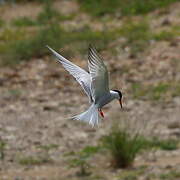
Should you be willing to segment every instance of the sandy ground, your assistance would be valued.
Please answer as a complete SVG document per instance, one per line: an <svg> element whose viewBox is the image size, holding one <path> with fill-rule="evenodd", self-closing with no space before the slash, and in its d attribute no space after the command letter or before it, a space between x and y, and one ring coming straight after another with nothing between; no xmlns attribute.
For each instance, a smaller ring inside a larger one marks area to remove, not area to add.
<svg viewBox="0 0 180 180"><path fill-rule="evenodd" d="M93 128L86 124L76 121L69 120L68 118L85 110L88 108L88 100L84 93L81 91L80 87L68 73L50 57L45 57L42 59L33 59L29 62L25 62L12 68L8 67L0 67L0 140L5 141L4 157L0 162L0 180L67 180L74 180L78 179L89 180L120 180L124 170L120 169L115 170L110 165L109 155L100 152L95 155L89 160L91 165L89 169L91 175L84 177L77 177L78 167L74 168L70 168L70 157L65 155L73 151L76 152L89 145L98 145L102 136L107 134L111 126L115 122L122 122L127 121L132 123L136 128L141 129L146 136L158 136L162 138L172 138L179 139L180 135L180 95L175 97L169 97L160 101L154 101L146 98L134 99L130 87L133 82L141 82L145 85L150 84L169 81L175 81L180 82L180 63L178 62L180 57L180 40L178 36L175 40L175 45L168 42L156 42L152 44L148 53L138 59L132 59L125 54L120 54L115 57L110 57L108 53L105 61L111 73L111 88L121 88L124 96L123 103L124 108L121 110L116 100L104 108L105 118L98 127ZM143 167L143 171L138 177L139 180L158 179L159 175L171 171L175 171L180 172L180 148L173 151L164 151L160 150L144 152L137 157L132 167L126 171L131 172L136 172ZM159 30L163 21L168 18L172 25L177 25L179 22L178 18L179 2L170 8L168 15L162 15L160 19L156 13L150 15L157 21L152 20L152 28L157 27ZM34 5L30 5L31 9L27 4L27 11L22 10L24 6L18 6L18 16L31 14L32 6L35 17L40 10L39 6L34 9ZM33 157L41 159L45 159L38 165L29 164L21 162L28 157ZM72 61L85 68L86 62L83 58L75 57ZM3 18L10 20L15 12L8 13L7 6L4 11ZM63 13L68 12L69 2L63 1L65 7ZM73 13L79 10L76 3L72 8ZM42 146L50 146L50 150L45 150ZM98 23L95 23L97 29L101 29ZM114 21L114 26L122 26ZM123 73L125 66L128 71ZM57 2L56 6L61 6ZM88 19L83 23L88 23ZM69 23L71 27L74 23ZM84 19L84 15L80 18Z"/></svg>

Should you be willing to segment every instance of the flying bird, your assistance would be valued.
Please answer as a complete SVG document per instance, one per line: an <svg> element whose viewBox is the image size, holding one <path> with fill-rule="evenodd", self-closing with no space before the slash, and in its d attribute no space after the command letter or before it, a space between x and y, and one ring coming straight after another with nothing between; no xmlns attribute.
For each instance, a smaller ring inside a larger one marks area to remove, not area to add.
<svg viewBox="0 0 180 180"><path fill-rule="evenodd" d="M48 46L47 47L68 72L74 77L81 86L88 97L89 99L90 104L91 104L87 111L84 112L78 115L73 116L71 119L83 121L88 123L93 126L98 125L100 120L104 118L104 114L102 110L102 107L110 102L115 99L119 100L119 102L122 109L122 95L121 91L117 90L110 90L109 87L109 77L107 68L103 62L102 58L100 56L95 48L91 45L89 46L88 57L88 66L89 72L88 72L76 65L71 62L59 54L54 50Z"/></svg>

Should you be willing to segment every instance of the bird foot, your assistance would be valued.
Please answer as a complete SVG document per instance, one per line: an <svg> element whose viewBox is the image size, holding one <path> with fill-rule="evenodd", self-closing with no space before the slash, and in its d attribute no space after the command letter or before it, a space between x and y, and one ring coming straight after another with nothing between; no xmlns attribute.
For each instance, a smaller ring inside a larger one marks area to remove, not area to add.
<svg viewBox="0 0 180 180"><path fill-rule="evenodd" d="M104 114L100 108L99 111L100 115L104 118Z"/></svg>

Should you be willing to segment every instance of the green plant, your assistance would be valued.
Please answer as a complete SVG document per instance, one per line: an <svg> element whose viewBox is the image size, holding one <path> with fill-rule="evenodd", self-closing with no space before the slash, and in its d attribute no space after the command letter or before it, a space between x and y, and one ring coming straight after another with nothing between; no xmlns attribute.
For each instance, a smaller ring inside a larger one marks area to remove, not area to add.
<svg viewBox="0 0 180 180"><path fill-rule="evenodd" d="M167 173L160 174L159 177L161 180L166 180L167 178L167 180L180 178L180 172L178 171L172 170Z"/></svg>
<svg viewBox="0 0 180 180"><path fill-rule="evenodd" d="M95 44L97 49L100 50L107 48L107 45L118 36L116 32L112 31L94 31L88 27L86 27L81 30L82 31L71 33L67 33L69 34L68 36L69 40L72 44L72 46L75 46L80 52L84 52L90 43L91 44Z"/></svg>
<svg viewBox="0 0 180 180"><path fill-rule="evenodd" d="M169 82L163 83L161 82L154 85L155 84L147 85L143 85L140 83L132 83L131 87L131 91L133 95L134 98L144 98L149 99L154 101L158 101L161 100L165 101L167 97L171 97L178 96L180 95L180 86L178 81L173 81L175 82Z"/></svg>
<svg viewBox="0 0 180 180"><path fill-rule="evenodd" d="M19 164L24 165L41 165L42 164L51 162L51 160L47 157L37 157L29 156L27 157L21 157L19 160Z"/></svg>
<svg viewBox="0 0 180 180"><path fill-rule="evenodd" d="M42 12L38 15L38 20L37 18L38 23L43 24L52 23L53 19L54 20L56 21L59 16L60 16L57 10L53 8L53 1L49 0L44 0L44 7Z"/></svg>
<svg viewBox="0 0 180 180"><path fill-rule="evenodd" d="M0 28L5 24L4 19L3 21L0 17Z"/></svg>
<svg viewBox="0 0 180 180"><path fill-rule="evenodd" d="M162 31L158 33L157 32L154 36L154 39L158 41L166 40L167 41L172 40L175 36L175 34L171 31Z"/></svg>
<svg viewBox="0 0 180 180"><path fill-rule="evenodd" d="M136 55L140 52L142 52L146 49L149 44L149 40L150 40L152 36L150 30L149 31L149 26L147 22L143 20L144 21L136 22L135 23L131 21L129 24L129 22L124 24L124 25L119 31L119 33L127 39L125 43L123 45L125 48L126 46L130 47L130 51L132 55Z"/></svg>
<svg viewBox="0 0 180 180"><path fill-rule="evenodd" d="M168 151L174 150L178 148L179 141L174 139L165 139L163 140L156 137L152 137L154 138L145 141L146 147L153 148L153 147L158 148L164 150L170 150Z"/></svg>
<svg viewBox="0 0 180 180"><path fill-rule="evenodd" d="M165 7L172 3L179 1L177 0L150 0L146 1L142 0L115 0L111 1L107 0L98 0L94 1L88 0L78 0L82 9L90 14L94 16L102 16L106 14L113 14L117 12L120 12L121 15L135 15L144 14L149 12L161 7Z"/></svg>
<svg viewBox="0 0 180 180"><path fill-rule="evenodd" d="M16 3L29 3L29 0L16 0ZM38 2L42 3L46 0L30 0L33 2Z"/></svg>
<svg viewBox="0 0 180 180"><path fill-rule="evenodd" d="M22 29L18 29L14 30L9 28L7 28L3 29L0 33L0 41L6 43L12 42L13 41L17 41L23 39L27 37L27 33Z"/></svg>
<svg viewBox="0 0 180 180"><path fill-rule="evenodd" d="M5 149L6 145L5 141L4 141L0 139L0 160L3 160L5 156Z"/></svg>
<svg viewBox="0 0 180 180"><path fill-rule="evenodd" d="M120 179L125 180L134 180L138 179L138 177L142 175L144 172L146 168L147 167L143 166L137 169L134 169L124 170L119 174L121 175L117 177Z"/></svg>
<svg viewBox="0 0 180 180"><path fill-rule="evenodd" d="M12 20L12 24L18 27L20 27L33 26L37 25L37 22L36 21L31 19L27 17L20 17L22 18L14 19Z"/></svg>
<svg viewBox="0 0 180 180"><path fill-rule="evenodd" d="M136 156L144 147L144 140L139 133L139 132L134 133L132 132L130 133L127 128L123 128L118 125L116 125L112 127L111 132L107 135L103 137L103 143L105 147L109 150L113 158L112 165L116 167L125 168L131 166Z"/></svg>
<svg viewBox="0 0 180 180"><path fill-rule="evenodd" d="M164 30L160 32L154 34L153 37L155 40L160 41L164 40L165 41L170 41L179 36L180 34L180 30L179 26L172 26L171 29L167 30Z"/></svg>
<svg viewBox="0 0 180 180"><path fill-rule="evenodd" d="M23 92L19 89L9 89L8 92L9 96L16 97L16 98L20 97L20 96L22 93Z"/></svg>
<svg viewBox="0 0 180 180"><path fill-rule="evenodd" d="M11 43L9 49L8 56L9 54L8 61L9 59L8 63L16 63L22 60L27 60L33 57L40 57L48 53L49 52L47 48L44 46L48 45L53 47L54 48L60 48L62 44L61 35L62 30L61 30L59 26L53 25L53 26L43 29L40 30L34 37L25 39L23 40L16 41Z"/></svg>
<svg viewBox="0 0 180 180"><path fill-rule="evenodd" d="M48 45L57 50L57 49L61 48L64 44L69 44L70 52L74 47L79 52L84 52L87 47L89 43L95 44L99 51L103 49L108 46L106 45L118 36L118 33L113 31L108 32L102 31L93 31L88 27L86 27L80 31L74 32L67 32L60 28L59 25L53 24L48 25L50 26L45 27L41 27L39 31L33 36L35 37L27 36L23 30L22 33L18 32L14 37L14 31L12 32L9 30L0 35L0 39L3 38L4 43L0 45L0 51L4 57L4 64L14 64L19 62L23 60L28 60L33 57L40 57L45 55L49 53L48 49L44 46ZM22 34L22 36L19 35Z"/></svg>
<svg viewBox="0 0 180 180"><path fill-rule="evenodd" d="M60 146L56 144L49 144L47 145L40 145L39 148L44 150L48 152L49 150L54 149L56 149Z"/></svg>
<svg viewBox="0 0 180 180"><path fill-rule="evenodd" d="M169 89L170 88L169 84L161 83L159 83L159 84L151 88L151 91L150 96L153 98L151 99L158 100L165 94L166 94L166 93Z"/></svg>
<svg viewBox="0 0 180 180"><path fill-rule="evenodd" d="M90 175L90 172L87 172L87 167L90 167L90 164L88 163L88 159L94 154L98 152L100 149L100 147L92 146L88 146L86 147L80 151L75 153L73 153L69 154L74 156L74 158L70 160L70 166L73 167L78 167L80 168L78 172L77 173L78 176L86 176Z"/></svg>
<svg viewBox="0 0 180 180"><path fill-rule="evenodd" d="M144 90L142 85L140 84L142 83L132 83L131 86L131 90L134 98L140 98L141 96L141 98L145 96L146 95L146 91Z"/></svg>

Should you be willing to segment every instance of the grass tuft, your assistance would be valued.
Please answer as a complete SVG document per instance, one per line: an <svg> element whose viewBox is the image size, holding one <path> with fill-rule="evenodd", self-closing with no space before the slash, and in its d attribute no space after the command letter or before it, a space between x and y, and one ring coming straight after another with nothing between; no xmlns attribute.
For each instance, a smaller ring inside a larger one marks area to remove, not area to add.
<svg viewBox="0 0 180 180"><path fill-rule="evenodd" d="M51 162L52 160L49 159L44 157L45 158L39 157L34 157L30 156L28 157L24 157L20 158L19 163L19 164L24 165L33 165L31 166L36 165L41 165L42 164Z"/></svg>
<svg viewBox="0 0 180 180"><path fill-rule="evenodd" d="M136 156L144 147L144 142L142 138L139 133L135 133L135 134L128 132L128 130L123 128L121 128L118 126L114 126L109 134L103 137L103 142L105 146L111 153L113 159L112 164L114 167L125 168L131 166Z"/></svg>
<svg viewBox="0 0 180 180"><path fill-rule="evenodd" d="M5 156L5 151L6 145L5 141L4 141L0 139L0 160L3 160Z"/></svg>
<svg viewBox="0 0 180 180"><path fill-rule="evenodd" d="M37 25L37 22L36 21L31 19L27 17L19 17L21 18L13 19L12 21L12 25L19 27L24 27L33 26Z"/></svg>

